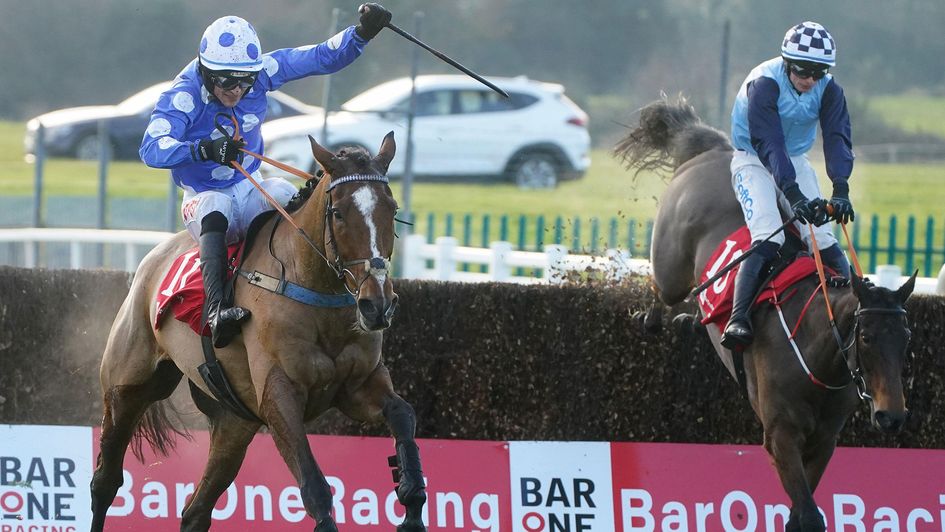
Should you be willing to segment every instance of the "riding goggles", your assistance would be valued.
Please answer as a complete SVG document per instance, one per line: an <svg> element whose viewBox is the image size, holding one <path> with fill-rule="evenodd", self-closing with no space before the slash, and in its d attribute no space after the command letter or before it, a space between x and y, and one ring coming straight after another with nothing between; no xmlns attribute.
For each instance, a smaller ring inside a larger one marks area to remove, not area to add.
<svg viewBox="0 0 945 532"><path fill-rule="evenodd" d="M815 80L820 80L828 73L828 69L825 64L823 68L808 68L797 63L789 62L788 65L791 72L798 77L803 79L812 78Z"/></svg>
<svg viewBox="0 0 945 532"><path fill-rule="evenodd" d="M210 73L209 78L213 85L224 90L230 90L239 87L245 90L254 85L258 74L254 72L246 73L241 72L236 75L228 73L224 74Z"/></svg>

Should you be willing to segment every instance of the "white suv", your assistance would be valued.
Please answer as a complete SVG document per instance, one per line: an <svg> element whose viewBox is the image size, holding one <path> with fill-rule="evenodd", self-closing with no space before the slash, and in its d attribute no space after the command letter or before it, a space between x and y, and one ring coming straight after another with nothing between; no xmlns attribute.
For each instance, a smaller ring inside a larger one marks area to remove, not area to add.
<svg viewBox="0 0 945 532"><path fill-rule="evenodd" d="M522 77L489 79L510 95L507 100L469 77L458 75L425 75L416 77L416 112L414 120L414 175L440 178L493 177L510 179L521 187L542 188L555 186L559 180L580 178L590 165L590 139L587 129L588 115L566 96L562 85L535 81ZM389 170L391 176L403 175L406 150L407 114L410 104L411 78L400 78L376 86L343 103L341 111L329 113L326 140L322 139L322 117L313 115L286 118L264 123L262 132L268 156L300 169L315 170L308 135L333 150L348 145L358 145L375 153L383 136L393 130L399 147ZM279 172L264 165L271 176Z"/></svg>

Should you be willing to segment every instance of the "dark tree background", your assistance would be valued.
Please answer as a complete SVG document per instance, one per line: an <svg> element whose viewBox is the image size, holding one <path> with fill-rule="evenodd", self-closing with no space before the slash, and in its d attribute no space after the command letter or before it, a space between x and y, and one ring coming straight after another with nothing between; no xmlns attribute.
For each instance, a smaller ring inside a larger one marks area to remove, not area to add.
<svg viewBox="0 0 945 532"><path fill-rule="evenodd" d="M568 94L591 114L592 133L604 134L662 92L686 94L704 117L714 122L718 116L722 31L725 21L731 21L730 67L725 82L727 106L747 71L759 62L776 55L785 29L809 18L823 23L839 41L839 66L833 70L857 108L865 108L870 97L916 89L933 94L945 94L945 3L940 0L803 0L759 3L748 0L588 0L580 3L569 0L387 0L397 25L414 32L414 12L423 11L421 38L483 75L527 77L564 84ZM265 50L318 42L328 39L332 8L341 8L340 28L357 23L357 0L233 0L223 3L188 2L184 0L0 0L0 67L3 89L0 101L0 119L21 120L59 107L114 103L148 85L173 77L196 53L197 42L204 28L216 17L233 13L247 18L258 29ZM364 57L334 77L331 108L379 81L409 74L413 45L390 32L384 32L369 46ZM309 78L287 85L285 91L311 103L321 103L322 80ZM420 73L452 73L452 69L423 51Z"/></svg>

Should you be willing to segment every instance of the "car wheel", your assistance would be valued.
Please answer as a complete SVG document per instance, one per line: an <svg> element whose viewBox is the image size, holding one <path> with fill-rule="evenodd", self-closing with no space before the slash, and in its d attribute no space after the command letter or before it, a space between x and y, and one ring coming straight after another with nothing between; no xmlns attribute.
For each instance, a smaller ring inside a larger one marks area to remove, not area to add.
<svg viewBox="0 0 945 532"><path fill-rule="evenodd" d="M98 134L93 133L84 136L76 142L73 152L77 159L86 160L99 160L100 140ZM109 142L107 148L107 158L111 159L112 155L112 148Z"/></svg>
<svg viewBox="0 0 945 532"><path fill-rule="evenodd" d="M557 163L552 156L542 153L527 153L520 156L512 171L512 177L517 187L525 189L554 188L557 184L559 171Z"/></svg>

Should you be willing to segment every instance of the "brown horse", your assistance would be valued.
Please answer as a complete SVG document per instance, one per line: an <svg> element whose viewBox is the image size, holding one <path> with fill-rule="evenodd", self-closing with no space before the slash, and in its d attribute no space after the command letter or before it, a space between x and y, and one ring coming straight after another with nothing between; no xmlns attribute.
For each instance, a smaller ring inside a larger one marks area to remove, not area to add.
<svg viewBox="0 0 945 532"><path fill-rule="evenodd" d="M106 512L122 482L122 464L126 450L133 437L143 436L161 451L171 443L167 419L159 407L185 375L197 405L211 420L211 448L206 470L182 516L181 531L208 531L214 504L236 476L248 446L262 423L267 426L279 451L299 485L305 510L317 523L316 532L336 531L330 488L309 447L303 425L333 406L355 420L370 422L385 419L396 441L397 495L407 514L397 531L425 531L420 514L427 498L415 436L414 409L394 392L388 371L381 359L382 337L397 303L388 268L394 244L394 220L397 204L384 176L396 150L392 132L385 137L376 158L360 148L342 150L334 155L311 140L314 156L326 173L291 216L298 229L270 218L259 232L261 242L248 251L240 271L261 273L337 302L339 298L350 298L350 305L315 306L284 296L239 276L235 290L235 304L252 309L252 319L243 326L242 336L216 354L238 399L251 413L241 417L214 400L198 369L204 361L200 338L183 322L167 318L159 329L154 329L156 290L175 258L195 245L190 236L182 232L154 249L142 262L112 328L101 365L104 414L97 466L91 484L94 532L103 530Z"/></svg>
<svg viewBox="0 0 945 532"><path fill-rule="evenodd" d="M720 332L714 327L706 327L711 341L725 366L736 380L743 366L747 396L764 429L764 443L792 504L786 531L823 531L825 525L812 496L834 450L840 430L863 398L870 405L873 425L882 431L899 431L906 416L902 377L910 334L903 305L914 289L915 275L896 291L875 287L853 274L850 286L828 289L839 336L831 328L823 296L819 293L807 312L801 312L808 296L816 291L820 281L810 276L795 286L802 297L789 298L782 306L785 318L790 324L801 321L792 346L774 306L764 305L753 310L754 343L742 354L742 363L720 343ZM639 125L617 144L615 152L632 169L674 169L674 175L660 199L652 240L653 287L660 301L668 306L685 301L718 244L745 222L730 183L731 147L724 133L702 124L691 106L682 97L675 103L662 99L641 109ZM662 323L659 302L648 311L647 324Z"/></svg>

